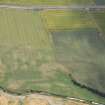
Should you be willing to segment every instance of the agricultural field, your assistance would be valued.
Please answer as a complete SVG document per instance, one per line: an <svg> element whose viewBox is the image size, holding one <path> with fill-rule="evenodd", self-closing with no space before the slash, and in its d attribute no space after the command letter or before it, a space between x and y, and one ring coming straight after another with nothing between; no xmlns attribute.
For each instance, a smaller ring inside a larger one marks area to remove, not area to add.
<svg viewBox="0 0 105 105"><path fill-rule="evenodd" d="M105 5L105 0L95 0L95 3L98 5Z"/></svg>
<svg viewBox="0 0 105 105"><path fill-rule="evenodd" d="M95 4L95 0L67 0L68 4L69 5L74 4L78 5L76 4L85 5L91 5Z"/></svg>
<svg viewBox="0 0 105 105"><path fill-rule="evenodd" d="M71 74L73 79L78 83L82 85L80 86L84 86L91 89L95 89L93 90L101 94L105 94L104 88L105 84L105 77L104 79L105 75L104 66L105 60L104 62L104 57L105 47L104 49L105 43L105 12L103 11L100 12L91 12L91 14L93 17L95 21L95 22L97 25L98 32L97 33L93 33L94 37L95 38L93 38L91 33L90 39L89 39L90 38L85 38L88 39L88 40L87 42L84 41L83 40L81 45L77 44L80 49L82 47L79 47L83 44L85 49L83 50L77 51L75 52L78 54L78 53L82 55L77 56L75 57L75 61L76 60L80 63L76 65L73 69ZM77 60L79 56L80 56L80 61ZM86 45L89 49L86 50L86 49ZM84 55L83 59L84 58L85 60L82 59L82 57ZM85 52L84 53L83 55L83 53L84 52L82 51L87 51ZM69 52L70 56L72 55ZM91 45L87 45L88 43ZM85 42L85 44L82 43ZM91 52L91 53L89 52L90 50ZM74 60L74 59L73 57L72 59ZM85 62L86 59L87 62ZM61 50L64 51L66 50ZM97 35L98 33L98 37ZM89 35L87 36L89 37ZM91 39L91 41L89 41L90 40ZM92 42L92 38L93 40ZM76 42L78 42L77 40ZM90 46L92 47L90 47L88 46ZM93 48L91 49L89 48ZM65 55L67 55L66 53ZM74 52L73 53L74 55ZM66 59L67 61L67 58Z"/></svg>
<svg viewBox="0 0 105 105"><path fill-rule="evenodd" d="M0 27L1 25L0 31L1 35L0 33L0 41L1 39L0 43L3 44L7 44L8 46L8 43L14 45L22 44L23 45L28 45L35 46L35 49L50 49L51 47L51 42L47 32L45 31L44 26L41 20L40 14L37 12L29 12L25 11L13 10L0 9Z"/></svg>
<svg viewBox="0 0 105 105"><path fill-rule="evenodd" d="M94 4L94 0L0 0L0 3L9 3L22 4L30 4L43 5L65 5L78 4L86 4L84 5L90 4Z"/></svg>
<svg viewBox="0 0 105 105"><path fill-rule="evenodd" d="M103 12L91 12L91 14L94 18L96 22L99 27L100 31L104 34L105 34L105 11L101 11Z"/></svg>
<svg viewBox="0 0 105 105"><path fill-rule="evenodd" d="M32 11L24 10L4 9L0 9L0 82L1 86L0 87L9 92L20 94L24 94L31 91L41 91L59 95L64 96L74 97L82 99L89 100L102 103L105 103L105 98L102 97L91 92L84 88L78 86L73 83L69 75L70 74L75 75L75 70L79 73L86 68L86 70L91 70L91 67L98 67L101 66L103 67L102 71L99 74L103 73L104 67L104 42L98 34L99 34L96 24L88 12L80 11L82 12L70 11ZM99 64L96 66L94 64Z"/></svg>
<svg viewBox="0 0 105 105"><path fill-rule="evenodd" d="M65 5L66 4L66 0L56 0L58 1L52 0L43 0L45 1L41 0L0 0L0 3L8 3L21 4L29 4L42 5Z"/></svg>
<svg viewBox="0 0 105 105"><path fill-rule="evenodd" d="M67 29L71 29L86 28L94 28L96 25L88 12L84 11L75 11L75 12L71 10L72 11L65 11L59 10L61 11L57 10L59 11L55 10L51 10L53 11L42 12L42 16L43 16L45 21L46 21L48 29L51 30Z"/></svg>
<svg viewBox="0 0 105 105"><path fill-rule="evenodd" d="M47 27L50 31L52 35L53 41L55 46L55 50L56 60L70 69L69 72L72 77L76 82L81 84L81 86L86 84L87 87L91 88L100 92L104 94L105 82L104 83L105 77L104 66L105 60L104 62L105 43L103 38L104 34L101 30L104 30L104 26L102 27L100 27L99 23L102 24L104 24L104 11L103 14L100 18L99 16L99 18L101 22L97 22L97 18L95 18L93 13L91 13L84 11L80 12L68 11L45 11L42 15L44 18L47 24ZM100 12L96 12L96 14L100 14ZM102 33L103 35L103 36L101 35Z"/></svg>
<svg viewBox="0 0 105 105"><path fill-rule="evenodd" d="M45 29L40 16L38 12L16 11L18 10L7 10L1 9L0 12L0 27L1 25L0 32L0 65L1 69L0 70L1 74L0 79L0 83L3 85L0 87L5 87L9 89L10 90L16 90L23 87L25 90L24 85L26 85L25 81L26 82L27 81L29 87L31 87L31 85L34 85L34 82L38 82L41 81L37 78L41 78L41 74L38 66L44 63L49 62L54 60L53 48L52 47L52 42L49 36L47 31ZM43 69L43 67L41 68L40 66L40 69ZM27 85L26 88L28 89Z"/></svg>
<svg viewBox="0 0 105 105"><path fill-rule="evenodd" d="M61 6L62 5L96 5L94 4L99 5L105 5L105 0L0 0L0 3L13 4L21 4L19 5L28 4L41 5L55 5L53 6L57 5Z"/></svg>
<svg viewBox="0 0 105 105"><path fill-rule="evenodd" d="M57 58L59 62L63 63L69 67L70 69L71 74L74 80L75 80L79 83L83 84L90 87L91 88L99 91L100 92L104 94L105 93L104 89L105 83L105 75L104 68L105 70L104 63L105 63L104 59L105 55L104 56L105 48L105 43L103 39L99 36L97 30L95 29L85 29L81 30L82 29L75 31L63 31L53 32L54 36L54 42L56 46L56 58Z"/></svg>

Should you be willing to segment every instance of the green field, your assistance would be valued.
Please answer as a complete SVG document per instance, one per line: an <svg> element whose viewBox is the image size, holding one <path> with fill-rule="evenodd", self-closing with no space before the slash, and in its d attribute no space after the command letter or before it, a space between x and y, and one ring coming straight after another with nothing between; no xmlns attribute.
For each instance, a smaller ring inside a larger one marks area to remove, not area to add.
<svg viewBox="0 0 105 105"><path fill-rule="evenodd" d="M55 0L57 1L53 0L0 0L0 3L4 3L8 4L6 3L12 4L10 3L14 4L18 4L22 5L23 4L29 4L42 5L79 5L77 4L82 5L91 5L89 4L94 5L95 4L100 5L104 5L105 4L105 0Z"/></svg>
<svg viewBox="0 0 105 105"><path fill-rule="evenodd" d="M65 5L78 4L86 4L84 5L89 4L94 4L94 0L55 0L57 1L53 0L0 0L0 3L9 3L22 4L29 4L42 5Z"/></svg>
<svg viewBox="0 0 105 105"><path fill-rule="evenodd" d="M90 87L99 91L103 93L105 93L104 89L105 89L105 70L104 72L105 66L104 67L105 59L104 61L105 55L104 56L105 51L105 43L103 39L99 36L97 30L95 29L78 29L75 31L70 30L64 31L53 32L54 36L54 42L56 46L56 57L58 61L64 64L69 67L70 71L72 76L77 82Z"/></svg>
<svg viewBox="0 0 105 105"><path fill-rule="evenodd" d="M68 5L75 4L79 4L82 5L80 4L84 5L95 4L95 0L68 0Z"/></svg>
<svg viewBox="0 0 105 105"><path fill-rule="evenodd" d="M0 73L1 71L0 83L2 83L2 86L8 88L12 89L13 84L18 84L18 81L23 87L23 84L26 84L26 81L30 83L30 85L33 84L34 81L37 81L37 78L40 78L41 74L38 69L40 69L37 67L43 63L49 62L54 60L54 55L52 45L52 41L49 36L48 33L44 27L39 13L37 12L20 11L14 10L2 10L1 8L0 13L0 37L0 67L1 65ZM16 88L15 86L14 90Z"/></svg>
<svg viewBox="0 0 105 105"><path fill-rule="evenodd" d="M6 43L8 46L8 43L16 45L17 44L21 44L25 45L23 44L30 45L36 45L35 48L36 49L40 49L51 48L51 41L49 39L48 33L46 32L43 24L41 20L40 14L37 12L30 12L24 11L12 10L0 9L0 34L1 32L0 37L0 41L1 39L0 43Z"/></svg>
<svg viewBox="0 0 105 105"><path fill-rule="evenodd" d="M75 71L77 70L78 76L85 67L90 73L93 67L99 68L99 66L103 67L103 68L96 69L96 72L100 69L101 70L100 74L102 73L104 76L104 47L104 42L99 35L98 29L96 24L89 13L82 11L83 12L65 11L34 11L6 9L0 9L0 83L0 87L10 91L23 94L31 90L38 91L42 91L60 95L81 98L87 100L91 100L102 103L105 103L105 98L97 95L88 90L75 85L73 83L68 74L72 73L75 78ZM95 63L98 66L94 66ZM86 78L85 74L84 75Z"/></svg>
<svg viewBox="0 0 105 105"><path fill-rule="evenodd" d="M99 27L101 32L104 34L105 34L105 11L101 11L103 12L93 12L91 13L93 16L96 22Z"/></svg>
<svg viewBox="0 0 105 105"><path fill-rule="evenodd" d="M96 4L99 5L105 5L105 0L95 0Z"/></svg>
<svg viewBox="0 0 105 105"><path fill-rule="evenodd" d="M42 13L42 15L46 23L47 23L47 27L50 31L52 35L56 53L55 52L56 58L56 59L59 63L63 63L64 65L70 69L70 71L69 71L76 81L81 84L87 84L87 86L88 86L103 93L104 93L104 88L105 84L104 79L105 79L104 68L104 63L105 63L104 59L104 55L105 43L103 39L103 36L100 36L100 35L103 29L104 32L104 13L96 12L95 15L98 14L96 15L103 14L99 18L100 21L98 23L96 17L94 17L94 15L95 14L84 11L77 11L79 12L73 11L46 11ZM103 81L103 85L101 85L102 83ZM100 26L101 23L101 28ZM102 26L103 24L103 28Z"/></svg>
<svg viewBox="0 0 105 105"><path fill-rule="evenodd" d="M48 29L52 30L65 29L71 29L84 28L88 28L92 27L91 28L96 26L96 25L92 19L91 18L90 14L85 11L63 11L51 10L53 11L42 12L42 16L43 16L45 21L46 21Z"/></svg>
<svg viewBox="0 0 105 105"><path fill-rule="evenodd" d="M0 0L1 3L9 3L22 4L29 4L42 5L65 5L66 4L66 0L56 0L58 1L51 0L53 1L49 0L43 0L45 1L41 0Z"/></svg>

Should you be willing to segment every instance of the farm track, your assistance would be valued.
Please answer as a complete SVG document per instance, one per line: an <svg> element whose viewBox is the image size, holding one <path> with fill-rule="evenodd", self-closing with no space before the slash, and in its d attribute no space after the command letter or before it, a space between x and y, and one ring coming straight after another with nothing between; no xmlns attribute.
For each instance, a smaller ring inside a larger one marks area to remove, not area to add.
<svg viewBox="0 0 105 105"><path fill-rule="evenodd" d="M78 5L64 6L41 6L43 5L35 6L36 5L28 6L23 5L21 6L22 5L8 4L0 4L0 8L5 8L14 9L27 10L91 10L98 11L96 10L102 11L100 10L105 10L105 5Z"/></svg>

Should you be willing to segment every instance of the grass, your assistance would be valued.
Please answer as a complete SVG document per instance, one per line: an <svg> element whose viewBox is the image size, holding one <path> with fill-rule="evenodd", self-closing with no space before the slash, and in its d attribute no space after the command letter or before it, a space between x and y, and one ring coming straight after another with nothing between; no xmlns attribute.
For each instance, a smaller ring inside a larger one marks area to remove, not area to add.
<svg viewBox="0 0 105 105"><path fill-rule="evenodd" d="M94 21L92 21L90 15L85 11L64 11L60 10L62 11L46 11L42 13L42 17L43 16L45 21L46 21L48 29L54 30L61 29L74 29L76 28L95 27Z"/></svg>

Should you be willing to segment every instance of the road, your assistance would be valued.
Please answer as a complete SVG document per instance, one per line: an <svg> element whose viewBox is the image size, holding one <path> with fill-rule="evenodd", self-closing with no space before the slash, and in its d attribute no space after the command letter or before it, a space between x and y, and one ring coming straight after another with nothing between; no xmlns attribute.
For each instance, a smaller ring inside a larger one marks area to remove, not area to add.
<svg viewBox="0 0 105 105"><path fill-rule="evenodd" d="M78 5L64 6L41 6L43 5L35 6L37 5L27 6L24 5L20 6L22 5L18 5L8 4L10 5L6 4L0 4L0 8L6 8L15 9L28 10L105 10L105 6L99 5Z"/></svg>

